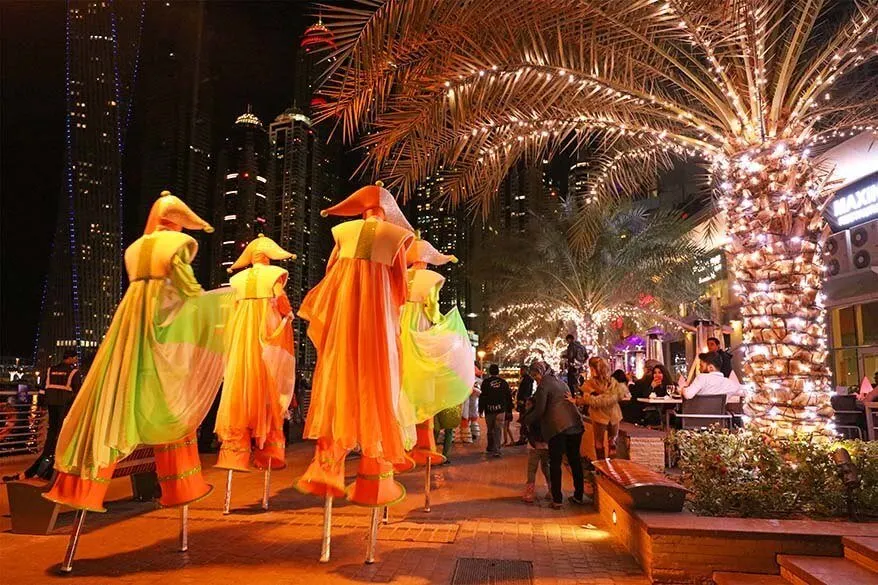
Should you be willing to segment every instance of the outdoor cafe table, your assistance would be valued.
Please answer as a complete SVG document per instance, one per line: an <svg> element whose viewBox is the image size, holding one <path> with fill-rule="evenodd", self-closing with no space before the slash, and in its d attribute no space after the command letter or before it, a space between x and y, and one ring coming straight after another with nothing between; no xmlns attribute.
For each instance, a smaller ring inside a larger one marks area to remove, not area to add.
<svg viewBox="0 0 878 585"><path fill-rule="evenodd" d="M662 411L663 430L666 431L670 428L670 412L679 404L683 402L682 398L669 398L658 397L654 398L637 398L637 402L659 406Z"/></svg>

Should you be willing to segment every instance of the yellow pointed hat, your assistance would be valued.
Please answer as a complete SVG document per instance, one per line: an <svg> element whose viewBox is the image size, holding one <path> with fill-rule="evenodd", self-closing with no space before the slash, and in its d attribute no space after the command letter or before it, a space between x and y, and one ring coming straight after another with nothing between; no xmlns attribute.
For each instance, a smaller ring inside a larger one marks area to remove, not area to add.
<svg viewBox="0 0 878 585"><path fill-rule="evenodd" d="M160 224L175 229L203 230L207 233L211 233L215 230L211 225L196 214L179 198L173 195L168 191L162 191L160 196L153 205L148 218L144 234L152 234Z"/></svg>
<svg viewBox="0 0 878 585"><path fill-rule="evenodd" d="M359 189L342 201L331 207L321 211L321 215L325 217L330 215L347 217L361 215L371 209L379 208L383 210L387 221L405 229L413 232L414 230L400 209L391 193L383 187L383 182L378 181L373 185L369 185Z"/></svg>
<svg viewBox="0 0 878 585"><path fill-rule="evenodd" d="M447 255L440 252L432 245L427 241L420 237L420 232L417 231L417 238L408 249L406 255L406 259L408 266L419 262L423 262L431 265L438 266L450 263L458 263L457 257L453 255Z"/></svg>
<svg viewBox="0 0 878 585"><path fill-rule="evenodd" d="M261 255L273 260L295 259L296 255L289 252L280 247L274 240L260 233L257 237L248 244L242 253L232 266L229 267L228 272L244 268L253 264L254 260Z"/></svg>

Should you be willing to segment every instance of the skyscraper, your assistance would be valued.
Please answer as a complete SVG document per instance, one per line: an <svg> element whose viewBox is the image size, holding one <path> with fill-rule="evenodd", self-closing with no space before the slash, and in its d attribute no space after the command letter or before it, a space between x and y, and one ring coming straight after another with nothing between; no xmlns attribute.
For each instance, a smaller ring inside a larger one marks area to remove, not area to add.
<svg viewBox="0 0 878 585"><path fill-rule="evenodd" d="M332 247L329 219L320 217L320 210L331 205L340 188L338 145L328 143L327 131L314 127L311 116L313 108L323 100L315 91L321 60L324 56L319 50L333 45L332 34L319 23L305 30L297 54L293 105L277 117L269 126L270 156L271 160L269 205L273 238L285 249L298 256L288 267L290 274L286 291L293 306L298 307L307 292L323 277ZM310 371L316 362L316 352L306 335L307 322L296 320L297 365L301 370Z"/></svg>
<svg viewBox="0 0 878 585"><path fill-rule="evenodd" d="M140 197L129 216L134 225L143 225L153 202L163 189L169 189L184 200L199 216L207 217L214 176L211 157L212 80L208 70L205 23L205 8L203 0L172 0L147 3L144 24L142 58L133 119L136 142L131 143L132 164L139 179L135 195ZM209 266L210 237L195 233L202 248L194 263L197 274ZM208 274L200 274L200 280L207 281Z"/></svg>
<svg viewBox="0 0 878 585"><path fill-rule="evenodd" d="M122 281L122 223L123 201L122 164L131 104L131 91L134 85L138 67L141 28L145 2L107 2L72 0L67 3L66 44L66 137L64 191L59 206L58 220L43 304L36 360L41 364L55 360L65 350L89 351L97 346L108 327L121 293Z"/></svg>
<svg viewBox="0 0 878 585"><path fill-rule="evenodd" d="M270 233L268 196L269 188L269 148L268 135L262 123L248 108L247 112L238 117L222 149L218 162L219 175L217 179L218 189L215 201L215 252L211 280L214 285L227 285L229 280L228 270L249 242L260 233Z"/></svg>

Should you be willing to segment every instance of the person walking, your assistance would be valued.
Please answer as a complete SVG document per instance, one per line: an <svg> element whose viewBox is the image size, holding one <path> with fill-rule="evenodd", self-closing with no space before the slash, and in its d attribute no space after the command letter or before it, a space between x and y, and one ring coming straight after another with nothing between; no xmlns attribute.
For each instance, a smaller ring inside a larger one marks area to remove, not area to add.
<svg viewBox="0 0 878 585"><path fill-rule="evenodd" d="M479 414L485 416L488 436L486 454L499 458L501 452L503 427L506 413L512 411L512 397L511 390L507 382L499 377L499 368L495 363L489 367L489 376L482 381L478 408Z"/></svg>
<svg viewBox="0 0 878 585"><path fill-rule="evenodd" d="M587 405L589 409L588 413L593 425L595 448L597 459L603 459L608 455L604 448L604 438L606 434L610 456L614 451L619 422L623 419L619 402L631 398L627 387L611 377L609 366L603 358L593 357L588 360L590 374L589 378L582 386L583 395L573 400L577 406Z"/></svg>
<svg viewBox="0 0 878 585"><path fill-rule="evenodd" d="M568 345L564 353L567 371L567 383L572 395L577 394L580 384L579 379L582 369L588 358L588 353L584 345L579 342L573 334L568 334L565 339Z"/></svg>
<svg viewBox="0 0 878 585"><path fill-rule="evenodd" d="M532 398L534 390L534 381L528 373L528 368L523 365L520 368L520 379L516 396L516 405L519 415L519 440L514 443L514 445L523 445L528 443L528 426L524 422L524 417L527 401Z"/></svg>
<svg viewBox="0 0 878 585"><path fill-rule="evenodd" d="M534 408L525 416L525 423L529 425L538 423L543 437L549 448L550 483L553 509L561 509L563 502L563 496L561 488L561 472L562 458L566 453L574 484L574 495L569 499L574 504L584 504L584 476L580 453L580 444L584 429L581 417L571 398L570 392L565 383L558 379L547 364L541 361L534 361L529 368L529 374L535 380L537 387L533 398Z"/></svg>
<svg viewBox="0 0 878 585"><path fill-rule="evenodd" d="M532 424L528 432L528 458L526 483L522 499L525 503L533 503L535 499L535 487L537 468L541 470L551 497L551 485L549 465L549 447L543 438L538 421ZM534 402L532 398L527 398L524 416L533 409Z"/></svg>

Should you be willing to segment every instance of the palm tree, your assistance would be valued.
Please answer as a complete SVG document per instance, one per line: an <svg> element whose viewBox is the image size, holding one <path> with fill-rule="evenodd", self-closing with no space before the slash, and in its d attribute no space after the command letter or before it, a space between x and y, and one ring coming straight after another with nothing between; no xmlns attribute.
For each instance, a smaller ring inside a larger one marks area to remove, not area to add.
<svg viewBox="0 0 878 585"><path fill-rule="evenodd" d="M331 97L322 115L335 118L345 139L358 137L367 154L365 166L407 197L422 179L443 172L448 198L486 212L504 175L519 159L551 158L557 151L588 144L596 156L586 203L626 196L670 156L699 158L710 166L721 210L728 214L730 266L740 299L750 396L746 407L757 429L776 436L801 431L831 434L830 377L826 362L822 247L827 229L822 212L831 194L831 170L817 162L819 150L851 132L875 130L877 105L875 76L861 75L876 56L878 0L835 2L818 0L407 0L360 0L360 8L327 7L324 12L337 41L324 87ZM588 237L596 228L586 212L575 230Z"/></svg>
<svg viewBox="0 0 878 585"><path fill-rule="evenodd" d="M680 323L673 316L680 304L695 303L703 291L698 282L698 266L706 254L690 236L694 223L668 207L651 210L644 203L616 202L596 209L594 239L588 249L575 242L572 227L576 214L568 210L546 216L534 215L522 234L499 233L488 240L474 262L470 277L484 281L487 291L486 304L492 308L489 329L493 352L514 359L528 358L534 351L554 358L565 335L573 329L592 353L606 349L619 340L610 335L610 324L618 319L633 321L636 329L644 330L658 322Z"/></svg>

